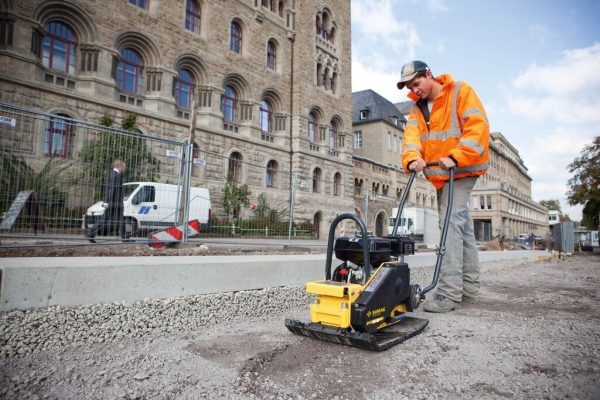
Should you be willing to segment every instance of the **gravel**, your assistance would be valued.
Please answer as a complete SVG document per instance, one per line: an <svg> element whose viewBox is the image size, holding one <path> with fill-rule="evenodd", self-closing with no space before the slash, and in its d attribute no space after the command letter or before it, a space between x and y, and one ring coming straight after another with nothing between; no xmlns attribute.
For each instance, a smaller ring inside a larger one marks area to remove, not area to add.
<svg viewBox="0 0 600 400"><path fill-rule="evenodd" d="M131 304L119 303L71 308L54 307L0 314L0 398L13 399L345 399L478 399L482 398L553 399L600 399L600 254L573 255L567 259L517 265L487 265L483 268L481 297L477 303L466 305L449 314L426 314L420 309L414 314L430 319L430 324L424 333L379 354L293 335L286 330L282 320L289 317L307 320L309 298L301 287L268 289L160 300L151 299ZM427 282L425 271L416 271L414 281Z"/></svg>

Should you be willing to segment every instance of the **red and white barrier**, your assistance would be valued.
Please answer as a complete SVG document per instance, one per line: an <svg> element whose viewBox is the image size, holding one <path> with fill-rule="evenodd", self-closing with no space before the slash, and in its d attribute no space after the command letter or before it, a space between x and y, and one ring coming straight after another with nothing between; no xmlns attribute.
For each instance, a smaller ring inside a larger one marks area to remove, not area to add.
<svg viewBox="0 0 600 400"><path fill-rule="evenodd" d="M184 225L174 226L158 232L149 235L149 246L155 248L161 248L166 246L170 243L176 242L182 240L184 236L184 230L186 227L185 223ZM188 222L187 227L187 236L190 237L196 235L200 233L200 224L197 219Z"/></svg>

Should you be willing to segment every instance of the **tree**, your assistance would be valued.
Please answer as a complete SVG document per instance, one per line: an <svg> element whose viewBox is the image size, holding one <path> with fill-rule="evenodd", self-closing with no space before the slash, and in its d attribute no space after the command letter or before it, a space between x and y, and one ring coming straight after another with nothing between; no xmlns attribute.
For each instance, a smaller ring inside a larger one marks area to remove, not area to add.
<svg viewBox="0 0 600 400"><path fill-rule="evenodd" d="M250 192L246 184L239 186L231 176L229 176L225 185L222 189L223 196L222 201L223 209L226 214L230 215L236 220L239 216L240 210L242 205L247 206L249 205L249 198Z"/></svg>
<svg viewBox="0 0 600 400"><path fill-rule="evenodd" d="M542 200L538 203L548 209L550 211L558 211L561 215L562 213L561 208L559 200L555 199L552 199L548 200Z"/></svg>
<svg viewBox="0 0 600 400"><path fill-rule="evenodd" d="M267 197L265 193L262 193L258 196L255 210L255 215L258 220L267 220L275 223L280 222L283 217L288 213L287 209L283 208L284 209L273 208L268 205Z"/></svg>
<svg viewBox="0 0 600 400"><path fill-rule="evenodd" d="M111 129L104 130L93 140L85 144L80 153L80 158L84 165L84 180L95 184L96 197L101 196L107 172L112 168L112 162L117 159L124 161L126 165L126 170L123 178L123 182L138 181L155 181L159 178L160 162L152 153L144 139L137 134L137 115L129 112L122 122L122 131ZM110 128L113 122L110 116L105 115L100 121L100 125ZM126 132L136 132L136 134L130 134Z"/></svg>
<svg viewBox="0 0 600 400"><path fill-rule="evenodd" d="M73 165L69 160L54 158L50 158L39 172L34 171L21 156L17 156L6 150L2 149L0 153L0 167L3 172L0 177L0 210L4 211L9 208L19 191L33 190L37 203L43 207L44 215L50 216L57 215L64 210L69 193L75 182L67 170Z"/></svg>
<svg viewBox="0 0 600 400"><path fill-rule="evenodd" d="M585 146L580 156L576 158L569 166L569 171L575 175L567 182L570 189L567 194L570 205L583 204L583 221L589 229L597 229L600 221L600 136L597 136L591 144Z"/></svg>

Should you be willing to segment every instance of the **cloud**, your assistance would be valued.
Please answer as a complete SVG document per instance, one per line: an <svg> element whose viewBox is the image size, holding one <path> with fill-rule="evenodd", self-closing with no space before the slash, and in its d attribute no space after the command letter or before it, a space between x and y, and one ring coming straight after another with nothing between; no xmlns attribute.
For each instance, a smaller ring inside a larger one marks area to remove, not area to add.
<svg viewBox="0 0 600 400"><path fill-rule="evenodd" d="M371 64L367 65L355 58L352 59L352 92L370 89L376 92L388 100L394 103L401 101L407 100L406 95L406 90L400 91L395 87L399 77L399 73L387 73L375 66Z"/></svg>
<svg viewBox="0 0 600 400"><path fill-rule="evenodd" d="M359 59L364 63L374 60L378 60L377 68L387 71L397 70L407 59L414 59L418 49L421 45L421 40L415 25L409 21L404 21L397 18L394 11L398 6L394 6L390 0L372 1L355 1L351 3L353 38L353 59ZM394 53L394 57L389 56Z"/></svg>

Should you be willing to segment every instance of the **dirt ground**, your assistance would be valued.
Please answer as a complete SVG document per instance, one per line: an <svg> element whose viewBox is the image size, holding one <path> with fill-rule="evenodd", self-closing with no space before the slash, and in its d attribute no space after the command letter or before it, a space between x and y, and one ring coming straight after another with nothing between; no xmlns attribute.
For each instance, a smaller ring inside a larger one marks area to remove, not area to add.
<svg viewBox="0 0 600 400"><path fill-rule="evenodd" d="M225 320L214 326L194 333L150 335L142 339L129 339L110 343L58 348L0 361L0 386L4 395L20 393L20 398L37 399L251 399L513 399L599 399L600 392L600 254L585 253L571 256L562 261L554 260L510 266L487 265L483 268L481 297L477 303L465 305L450 314L428 314L419 309L416 316L429 318L430 324L423 333L384 352L376 353L297 336L287 332L283 322L288 317L308 320L308 306L245 320Z"/></svg>
<svg viewBox="0 0 600 400"><path fill-rule="evenodd" d="M155 256L202 256L225 255L238 255L251 254L255 255L268 254L293 254L322 253L326 252L326 247L300 250L283 250L281 246L262 246L258 245L244 246L209 244L191 243L171 248L152 248L144 243L122 243L118 241L109 241L105 244L91 245L50 244L33 247L0 247L0 258L9 257L104 257L109 256L124 257Z"/></svg>

